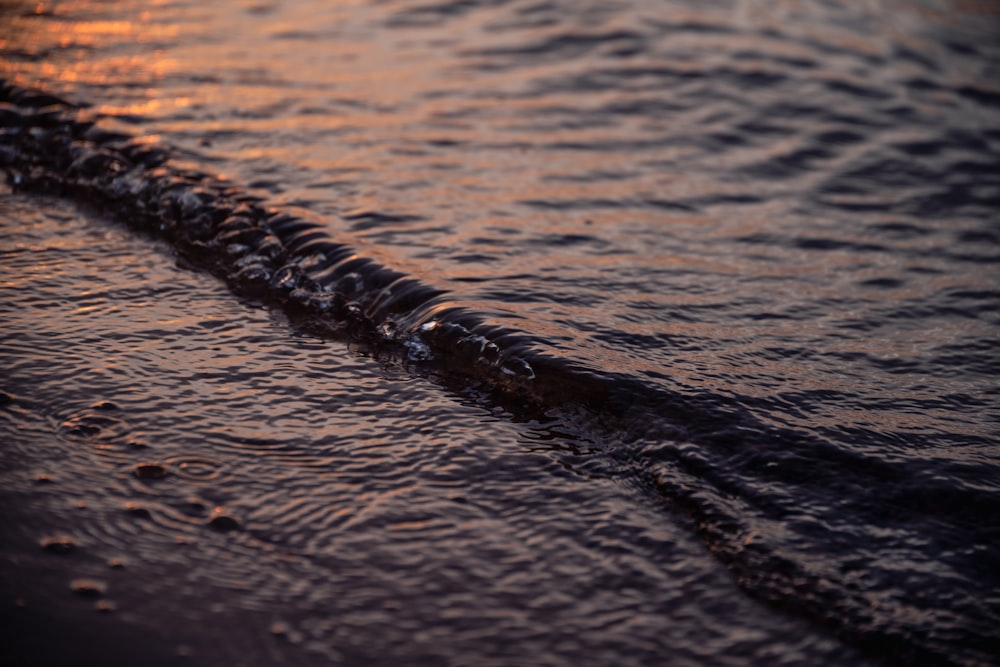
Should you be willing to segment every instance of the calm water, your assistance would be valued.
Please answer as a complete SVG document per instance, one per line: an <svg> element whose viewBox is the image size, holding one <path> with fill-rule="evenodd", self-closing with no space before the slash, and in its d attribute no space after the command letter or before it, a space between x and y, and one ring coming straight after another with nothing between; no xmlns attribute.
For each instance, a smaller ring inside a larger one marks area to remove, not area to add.
<svg viewBox="0 0 1000 667"><path fill-rule="evenodd" d="M5 92L1 162L11 179L1 198L0 486L3 638L14 664L158 664L713 665L996 664L1000 615L1000 344L1000 12L993 2L536 2L532 1L199 3L157 2L0 3L0 77L87 106L72 132L73 111ZM99 158L60 163L59 148ZM196 231L217 211L224 232ZM236 217L262 226L251 241Z"/></svg>

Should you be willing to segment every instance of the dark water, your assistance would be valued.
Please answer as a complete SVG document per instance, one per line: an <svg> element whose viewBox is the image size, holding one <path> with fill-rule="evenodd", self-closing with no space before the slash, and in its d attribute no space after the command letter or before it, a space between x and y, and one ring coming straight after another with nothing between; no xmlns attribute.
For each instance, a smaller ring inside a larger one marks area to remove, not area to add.
<svg viewBox="0 0 1000 667"><path fill-rule="evenodd" d="M183 3L0 3L4 101L2 233L2 581L5 649L14 664L130 663L559 665L996 664L1000 615L1000 472L998 468L1000 252L1000 13L992 2L396 2ZM25 88L88 105L78 113Z"/></svg>

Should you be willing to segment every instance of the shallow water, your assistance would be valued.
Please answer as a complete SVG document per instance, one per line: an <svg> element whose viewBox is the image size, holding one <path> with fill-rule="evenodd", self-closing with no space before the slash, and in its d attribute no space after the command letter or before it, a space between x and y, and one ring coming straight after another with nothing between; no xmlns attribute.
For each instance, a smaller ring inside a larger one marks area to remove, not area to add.
<svg viewBox="0 0 1000 667"><path fill-rule="evenodd" d="M399 2L376 3L117 3L3 4L3 70L7 80L86 104L99 126L172 151L168 169L209 171L314 228L273 228L292 259L325 290L344 290L345 271L315 258L334 244L419 282L421 290L379 292L362 280L351 297L381 317L374 329L404 347L373 345L337 327L331 339L244 294L241 301L211 277L172 266L170 246L120 226L113 214L22 194L6 194L3 216L5 439L6 593L67 627L97 627L120 640L134 626L161 640L154 653L168 661L180 644L198 660L267 664L278 659L427 664L857 664L856 650L891 664L988 664L996 649L1000 472L997 468L1000 157L1000 18L989 2L697 3ZM478 376L427 337L461 324L501 346L497 375ZM117 611L96 619L84 615L68 584L79 575L106 581ZM63 533L81 544L66 560L45 552L38 542ZM527 390L546 386L536 402L505 394L504 368ZM89 196L78 177L57 171L46 181ZM30 181L23 154L6 156L8 171ZM231 279L221 255L195 262ZM16 592L15 564L33 573ZM111 557L126 558L126 569L109 572Z"/></svg>
<svg viewBox="0 0 1000 667"><path fill-rule="evenodd" d="M746 657L774 663L829 662L851 654L831 638L741 596L733 578L709 556L689 525L639 487L601 451L614 443L556 432L568 424L522 422L450 394L396 365L358 356L344 345L293 335L275 312L239 303L211 279L176 268L164 253L150 253L149 243L61 201L7 198L4 237L15 250L4 257L4 384L14 398L4 409L4 476L6 592L25 600L25 610L51 616L57 625L104 623L100 631L124 634L94 610L95 600L73 597L69 584L80 577L100 581L128 633L162 640L152 659L166 660L178 646L190 649L201 664L273 664L273 653L291 662L330 659L339 664L642 664L670 654L677 664L737 664ZM41 543L65 535L79 546L70 554L47 553Z"/></svg>

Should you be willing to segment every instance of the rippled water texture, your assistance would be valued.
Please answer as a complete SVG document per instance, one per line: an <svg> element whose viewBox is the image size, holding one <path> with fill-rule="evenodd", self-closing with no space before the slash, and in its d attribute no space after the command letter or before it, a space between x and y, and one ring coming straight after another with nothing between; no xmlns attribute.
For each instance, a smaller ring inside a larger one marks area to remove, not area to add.
<svg viewBox="0 0 1000 667"><path fill-rule="evenodd" d="M31 201L8 195L2 211L4 222L4 384L2 477L5 638L25 665L31 656L65 651L66 665L98 657L113 664L170 664L173 654L191 655L200 664L522 664L543 665L649 663L669 654L677 664L736 664L747 658L775 664L835 663L852 655L829 637L746 599L686 525L607 460L605 439L573 437L541 422L511 423L509 414L472 405L391 364L357 356L341 344L289 336L287 323L266 310L240 304L211 279L176 269L164 255L149 255L147 243L56 200ZM7 634L23 628L29 642Z"/></svg>
<svg viewBox="0 0 1000 667"><path fill-rule="evenodd" d="M166 661L180 646L207 661L331 660L343 664L856 664L855 648L887 664L988 665L998 655L1000 523L998 312L1000 305L1000 12L988 1L751 2L383 1L20 3L0 0L0 68L7 81L89 105L85 117L172 156L161 170L138 168L132 182L201 170L230 180L235 194L302 221L271 227L292 260L328 294L342 290L345 278L314 258L334 242L362 266L388 267L431 300L358 286L346 298L382 304L375 331L410 345L410 355L365 344L343 331L328 339L201 274L171 266L174 248L118 225L138 220L8 192L2 208L4 488L4 603L13 622L36 630L44 620L121 640L140 627ZM531 405L489 393L491 379L445 376L414 352L423 325L450 324L449 318L494 334L531 368L492 366L548 389ZM21 186L33 180L24 143L9 142L0 162ZM45 187L95 203L75 172L51 169ZM55 122L45 111L19 109L4 138ZM209 253L198 260L228 280L230 267ZM118 605L107 617L81 612L95 601ZM86 587L74 598L72 580L95 579L105 592ZM20 567L35 588L15 592Z"/></svg>

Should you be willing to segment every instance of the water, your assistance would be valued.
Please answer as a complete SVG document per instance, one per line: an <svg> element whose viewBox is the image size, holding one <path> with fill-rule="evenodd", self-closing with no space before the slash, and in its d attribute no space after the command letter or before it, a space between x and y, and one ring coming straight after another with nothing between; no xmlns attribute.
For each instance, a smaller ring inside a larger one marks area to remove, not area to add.
<svg viewBox="0 0 1000 667"><path fill-rule="evenodd" d="M371 3L115 3L3 4L3 69L7 81L89 105L82 118L131 141L75 130L80 146L136 167L126 177L105 159L59 169L59 134L26 134L34 124L69 128L72 111L7 105L4 163L18 189L3 196L4 513L4 600L13 656L87 651L105 660L253 664L310 661L344 664L993 664L997 650L1000 475L997 468L1000 157L1000 20L992 3L398 2ZM202 208L251 221L274 245L211 242L195 221ZM79 577L107 587L97 602L70 590ZM292 264L305 282L294 292L271 279ZM39 545L62 535L79 545L66 555ZM151 188L173 193L137 209ZM38 189L73 195L76 203L37 195ZM169 150L170 161L131 148ZM58 627L64 642L38 640ZM202 199L183 199L196 183Z"/></svg>

